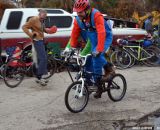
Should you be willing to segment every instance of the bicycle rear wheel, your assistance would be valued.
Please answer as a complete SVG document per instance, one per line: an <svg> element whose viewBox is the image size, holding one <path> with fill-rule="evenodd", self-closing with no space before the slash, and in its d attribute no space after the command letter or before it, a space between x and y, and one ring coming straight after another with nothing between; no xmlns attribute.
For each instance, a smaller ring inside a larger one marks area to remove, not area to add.
<svg viewBox="0 0 160 130"><path fill-rule="evenodd" d="M118 101L122 100L125 95L127 89L127 85L126 80L124 76L120 74L115 74L111 79L108 84L108 95L111 100L115 102Z"/></svg>
<svg viewBox="0 0 160 130"><path fill-rule="evenodd" d="M143 61L144 64L148 66L155 66L159 65L158 62L160 58L159 52L157 52L154 48L150 47L144 49L151 55L151 57L146 59L146 60ZM143 54L142 53L142 55L143 55Z"/></svg>
<svg viewBox="0 0 160 130"><path fill-rule="evenodd" d="M80 96L82 86L82 82L80 81L75 81L77 82L73 82L68 88L65 94L65 104L67 108L70 112L77 113L82 111L86 106L88 104L89 96L88 90L86 86L85 85L82 93L82 96Z"/></svg>
<svg viewBox="0 0 160 130"><path fill-rule="evenodd" d="M13 88L17 87L22 81L24 79L25 71L25 62L24 64L21 60L17 59L13 59L9 61L6 65L4 69L3 76L4 76L3 80L4 78L4 82L8 87Z"/></svg>

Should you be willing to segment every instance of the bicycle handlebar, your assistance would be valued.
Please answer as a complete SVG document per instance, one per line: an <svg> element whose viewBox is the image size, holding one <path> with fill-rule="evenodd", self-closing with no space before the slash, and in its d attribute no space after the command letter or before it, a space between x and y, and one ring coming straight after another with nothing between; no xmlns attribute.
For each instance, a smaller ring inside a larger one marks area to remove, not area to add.
<svg viewBox="0 0 160 130"><path fill-rule="evenodd" d="M81 66L84 66L86 64L87 60L88 57L92 56L92 54L88 54L85 56L78 55L77 58L77 64ZM84 57L84 61L82 61L83 59Z"/></svg>
<svg viewBox="0 0 160 130"><path fill-rule="evenodd" d="M80 55L79 53L75 52L75 50L71 50L65 57L66 62L68 58L69 59L72 55L73 59L76 59L78 65L80 66L84 66L86 64L87 60L88 57L91 56L92 56L92 54L88 54L85 56ZM84 59L84 60L83 61L83 59Z"/></svg>

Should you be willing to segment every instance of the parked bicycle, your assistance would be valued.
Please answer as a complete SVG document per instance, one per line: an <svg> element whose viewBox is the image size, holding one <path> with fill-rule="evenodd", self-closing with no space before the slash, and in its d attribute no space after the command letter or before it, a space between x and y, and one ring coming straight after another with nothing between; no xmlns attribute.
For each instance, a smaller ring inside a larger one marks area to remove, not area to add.
<svg viewBox="0 0 160 130"><path fill-rule="evenodd" d="M7 63L5 67L4 71L3 75L4 73L4 82L8 87L13 88L17 87L23 80L25 75L28 76L34 76L34 75L36 72L35 66L32 61L32 54L31 50L25 51L24 52L24 47L25 41L21 42L19 42L17 43L21 50L22 50L22 55L21 53L20 58L16 57L18 58L11 58L9 62ZM56 65L49 57L48 59L48 66L47 64L48 73L44 78L46 79L52 76L55 72Z"/></svg>
<svg viewBox="0 0 160 130"><path fill-rule="evenodd" d="M67 70L68 73L70 77L72 82L74 82L74 79L72 75L71 76L71 71L78 71L76 70L80 68L77 68L76 63L76 59L77 58L73 57L72 52L66 53L64 54L62 50L60 53L61 54L57 54L53 52L51 47L46 47L48 52L49 58L53 63L54 61L55 66L54 69L55 69L54 71L58 73L63 71L66 70Z"/></svg>
<svg viewBox="0 0 160 130"><path fill-rule="evenodd" d="M93 77L98 74L90 72L85 71L85 65L88 57L93 55L89 54L86 56L81 56L74 53L75 57L76 55L77 63L80 67L80 72L79 70L77 81L73 82L67 89L65 95L65 104L68 110L74 113L76 113L80 112L85 108L88 103L90 93L98 91L96 90L98 89L94 87L95 82ZM127 87L127 85L125 77L121 74L119 74L117 73L108 80L106 81L101 81L101 84L103 89L103 93L106 92L108 93L109 98L113 101L118 101L122 100L125 95ZM102 74L101 76L103 76Z"/></svg>
<svg viewBox="0 0 160 130"><path fill-rule="evenodd" d="M123 69L131 67L136 63L136 61L143 63L148 66L156 66L157 64L157 62L160 56L160 51L158 47L154 46L153 45L151 41L145 40L134 40L122 39L118 39L117 41L119 44L115 50L111 55L110 59L113 64L118 68Z"/></svg>
<svg viewBox="0 0 160 130"><path fill-rule="evenodd" d="M7 55L3 56L1 54L0 63L0 78L3 79L4 75L4 70L6 65L9 60L9 55L5 54Z"/></svg>

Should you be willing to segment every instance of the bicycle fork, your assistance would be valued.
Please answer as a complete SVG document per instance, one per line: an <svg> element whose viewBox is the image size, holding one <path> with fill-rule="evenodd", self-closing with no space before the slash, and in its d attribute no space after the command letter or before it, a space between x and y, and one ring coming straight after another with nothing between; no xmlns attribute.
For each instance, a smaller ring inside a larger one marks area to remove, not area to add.
<svg viewBox="0 0 160 130"><path fill-rule="evenodd" d="M76 98L77 96L81 98L83 95L84 83L84 79L82 77L78 80L82 82L82 86L80 90L78 85L76 88L75 95ZM80 91L80 92L79 93L79 91Z"/></svg>

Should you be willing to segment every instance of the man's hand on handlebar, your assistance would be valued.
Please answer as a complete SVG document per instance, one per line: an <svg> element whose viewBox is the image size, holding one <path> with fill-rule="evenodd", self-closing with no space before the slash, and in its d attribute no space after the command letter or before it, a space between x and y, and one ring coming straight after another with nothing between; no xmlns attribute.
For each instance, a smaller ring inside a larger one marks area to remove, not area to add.
<svg viewBox="0 0 160 130"><path fill-rule="evenodd" d="M75 53L74 52L76 48L65 48L65 50L61 53L64 55L71 53Z"/></svg>

